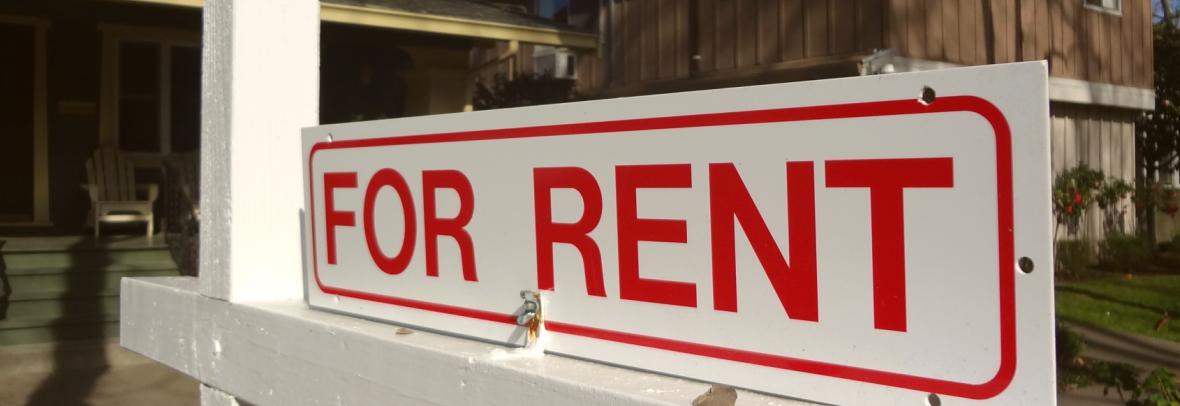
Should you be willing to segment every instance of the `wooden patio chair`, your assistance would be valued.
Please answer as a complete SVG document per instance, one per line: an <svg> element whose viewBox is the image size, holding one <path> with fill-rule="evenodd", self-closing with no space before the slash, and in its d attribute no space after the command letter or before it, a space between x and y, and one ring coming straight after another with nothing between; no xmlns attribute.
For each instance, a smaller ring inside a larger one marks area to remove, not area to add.
<svg viewBox="0 0 1180 406"><path fill-rule="evenodd" d="M165 162L165 180L163 190L164 210L162 222L165 226L163 232L165 239L182 275L189 276L197 276L199 233L199 155L195 152L173 154Z"/></svg>
<svg viewBox="0 0 1180 406"><path fill-rule="evenodd" d="M154 220L153 205L158 196L158 185L152 184L138 185L135 181L135 172L132 162L119 151L112 148L99 148L86 163L88 188L93 210L93 221L94 235L96 239L100 236L100 224L105 223L121 223L146 222L147 236L150 242L154 233ZM146 192L146 199L141 198L140 191Z"/></svg>

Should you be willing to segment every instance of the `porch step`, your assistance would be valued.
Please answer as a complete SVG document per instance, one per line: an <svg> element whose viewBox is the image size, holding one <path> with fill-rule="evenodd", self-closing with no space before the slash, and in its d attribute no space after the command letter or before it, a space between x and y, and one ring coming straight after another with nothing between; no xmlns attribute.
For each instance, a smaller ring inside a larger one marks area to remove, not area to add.
<svg viewBox="0 0 1180 406"><path fill-rule="evenodd" d="M5 320L0 321L0 346L37 343L55 342L113 337L118 337L119 328L118 315L86 320L59 319Z"/></svg>
<svg viewBox="0 0 1180 406"><path fill-rule="evenodd" d="M116 337L118 333L120 279L126 277L178 275L177 267L161 237L151 245L144 239L105 239L98 242L85 237L0 238L7 241L0 250L0 259L6 267L5 275L12 292L6 301L0 301L0 346L7 345Z"/></svg>
<svg viewBox="0 0 1180 406"><path fill-rule="evenodd" d="M3 251L3 259L9 271L33 269L57 269L62 270L105 269L109 266L153 264L172 262L172 258L166 247L152 247L154 248L127 249L106 251L99 249L71 250L67 251Z"/></svg>
<svg viewBox="0 0 1180 406"><path fill-rule="evenodd" d="M155 276L174 276L178 273L174 262L169 262L109 265L101 269L80 269L76 270L57 268L23 269L10 269L7 273L13 292L67 291L72 287L77 287L83 289L102 289L119 286L119 280L124 277Z"/></svg>
<svg viewBox="0 0 1180 406"><path fill-rule="evenodd" d="M115 289L78 295L62 292L36 292L16 293L10 297L6 320L0 320L0 324L10 320L70 319L81 320L90 320L108 317L117 317L119 313L119 291Z"/></svg>

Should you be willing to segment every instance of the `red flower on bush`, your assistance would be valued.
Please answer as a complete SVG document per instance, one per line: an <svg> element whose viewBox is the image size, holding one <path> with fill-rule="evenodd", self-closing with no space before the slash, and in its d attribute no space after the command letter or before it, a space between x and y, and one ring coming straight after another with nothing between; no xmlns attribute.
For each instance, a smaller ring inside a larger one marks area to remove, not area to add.
<svg viewBox="0 0 1180 406"><path fill-rule="evenodd" d="M1080 192L1075 192L1074 196L1073 197L1073 203L1076 204L1081 204L1083 200L1083 197Z"/></svg>

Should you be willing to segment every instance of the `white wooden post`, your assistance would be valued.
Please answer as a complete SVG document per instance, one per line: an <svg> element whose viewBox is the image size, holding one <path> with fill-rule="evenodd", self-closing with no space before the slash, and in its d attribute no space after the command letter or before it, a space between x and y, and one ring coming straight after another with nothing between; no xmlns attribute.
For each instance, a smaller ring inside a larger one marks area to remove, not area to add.
<svg viewBox="0 0 1180 406"><path fill-rule="evenodd" d="M300 128L318 124L319 58L319 2L315 0L207 0L204 8L203 65L200 256L201 292L207 296L236 302L292 299L302 296L299 214L302 205Z"/></svg>

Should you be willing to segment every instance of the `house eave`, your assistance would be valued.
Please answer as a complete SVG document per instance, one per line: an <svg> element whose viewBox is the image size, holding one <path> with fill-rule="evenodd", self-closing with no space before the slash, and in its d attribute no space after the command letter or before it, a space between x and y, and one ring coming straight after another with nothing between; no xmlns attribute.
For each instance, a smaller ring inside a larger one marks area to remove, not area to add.
<svg viewBox="0 0 1180 406"><path fill-rule="evenodd" d="M1154 89L1097 82L1050 76L1048 93L1050 101L1088 105L1093 105L1150 111L1155 109L1155 93ZM914 72L962 67L966 66L947 62L897 56L892 50L885 50L866 60L861 74L870 74Z"/></svg>
<svg viewBox="0 0 1180 406"><path fill-rule="evenodd" d="M321 21L345 24L402 30L435 34L508 41L584 49L596 49L599 41L597 34L540 27L534 27L410 12L395 10L328 3L321 3L320 17ZM202 8L205 0L117 0L126 2L194 8Z"/></svg>

